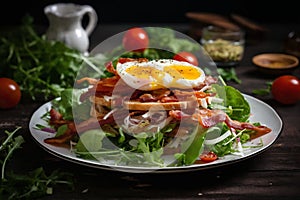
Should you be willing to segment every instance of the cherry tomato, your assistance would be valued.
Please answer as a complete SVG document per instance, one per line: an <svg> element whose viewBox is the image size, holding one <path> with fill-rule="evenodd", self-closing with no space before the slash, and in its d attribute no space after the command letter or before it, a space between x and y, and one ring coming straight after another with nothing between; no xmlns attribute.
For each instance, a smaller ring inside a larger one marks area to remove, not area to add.
<svg viewBox="0 0 300 200"><path fill-rule="evenodd" d="M193 54L189 52L183 51L181 52L180 52L174 55L173 59L175 60L188 62L196 66L198 66L199 63L197 57Z"/></svg>
<svg viewBox="0 0 300 200"><path fill-rule="evenodd" d="M3 109L7 109L15 107L19 102L21 98L21 93L19 85L13 80L8 78L0 78L0 108Z"/></svg>
<svg viewBox="0 0 300 200"><path fill-rule="evenodd" d="M205 162L206 163L214 161L218 159L218 157L215 153L211 151L212 152L205 153L207 154L202 154L200 157L201 161Z"/></svg>
<svg viewBox="0 0 300 200"><path fill-rule="evenodd" d="M126 31L126 32L124 35L122 42L124 49L128 51L134 51L141 52L145 50L148 47L149 43L149 38L147 32L142 28L135 27Z"/></svg>
<svg viewBox="0 0 300 200"><path fill-rule="evenodd" d="M296 77L292 75L283 75L281 76L276 78L273 82L271 88L271 92L275 100L283 104L294 104L298 101L300 100L300 80Z"/></svg>

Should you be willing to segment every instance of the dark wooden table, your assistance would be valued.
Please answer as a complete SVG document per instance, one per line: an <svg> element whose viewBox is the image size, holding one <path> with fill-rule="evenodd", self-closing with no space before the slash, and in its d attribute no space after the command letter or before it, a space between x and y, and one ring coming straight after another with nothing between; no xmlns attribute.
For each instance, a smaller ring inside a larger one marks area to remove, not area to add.
<svg viewBox="0 0 300 200"><path fill-rule="evenodd" d="M44 102L32 102L24 99L16 108L8 110L0 110L0 131L9 130L14 130L16 126L22 126L20 132L26 140L21 150L17 151L9 165L11 169L21 172L27 171L41 166L49 173L57 169L74 174L75 182L75 192L64 188L55 188L54 194L42 199L145 199L242 199L300 199L300 123L299 119L300 101L297 105L284 106L274 101L270 96L255 96L274 108L282 118L284 125L281 135L269 149L253 157L234 164L211 169L189 172L160 174L132 173L97 169L81 165L60 159L47 152L36 143L31 136L28 126L31 115ZM232 85L244 93L252 95L252 90L266 87L265 83L272 80L277 76L263 73L251 63L251 58L257 54L267 52L282 52L284 40L289 32L298 26L291 24L266 24L270 31L266 33L265 37L257 41L247 43L244 57L240 65L235 67L238 76L242 81L241 85L231 82L227 83ZM110 36L126 29L134 25L100 25L91 36L91 48ZM187 24L171 24L175 29L184 33L188 33ZM300 71L299 67L292 73L300 77Z"/></svg>

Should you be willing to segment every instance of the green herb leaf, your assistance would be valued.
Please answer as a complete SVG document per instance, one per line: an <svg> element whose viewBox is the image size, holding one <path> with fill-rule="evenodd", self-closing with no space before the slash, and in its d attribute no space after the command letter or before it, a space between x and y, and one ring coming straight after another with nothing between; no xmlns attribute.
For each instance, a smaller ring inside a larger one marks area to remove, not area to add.
<svg viewBox="0 0 300 200"><path fill-rule="evenodd" d="M217 92L219 97L220 97L224 100L223 104L227 109L225 111L231 119L240 121L244 122L245 121L249 118L250 114L250 106L249 104L239 90L231 86L221 86L216 84L212 85Z"/></svg>
<svg viewBox="0 0 300 200"><path fill-rule="evenodd" d="M232 68L217 68L217 71L222 78L226 81L233 81L239 84L243 83L242 82L241 79L239 79L236 73L235 68L231 67Z"/></svg>
<svg viewBox="0 0 300 200"><path fill-rule="evenodd" d="M265 83L267 87L266 88L256 89L252 90L252 93L256 95L265 96L270 94L271 90L272 82L267 82Z"/></svg>

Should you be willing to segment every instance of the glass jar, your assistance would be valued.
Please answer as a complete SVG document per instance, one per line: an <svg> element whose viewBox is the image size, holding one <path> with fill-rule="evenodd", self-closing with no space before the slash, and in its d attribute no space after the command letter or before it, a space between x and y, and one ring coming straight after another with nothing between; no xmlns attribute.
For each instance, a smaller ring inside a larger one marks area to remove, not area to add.
<svg viewBox="0 0 300 200"><path fill-rule="evenodd" d="M245 41L244 32L241 30L230 30L219 27L213 26L208 26L203 28L202 33L201 40L200 42L207 54L211 57L212 61L214 61L217 66L233 66L238 65L242 58L243 58Z"/></svg>
<svg viewBox="0 0 300 200"><path fill-rule="evenodd" d="M293 31L289 33L285 41L284 48L286 52L286 53L294 55L300 58L300 32L298 31Z"/></svg>

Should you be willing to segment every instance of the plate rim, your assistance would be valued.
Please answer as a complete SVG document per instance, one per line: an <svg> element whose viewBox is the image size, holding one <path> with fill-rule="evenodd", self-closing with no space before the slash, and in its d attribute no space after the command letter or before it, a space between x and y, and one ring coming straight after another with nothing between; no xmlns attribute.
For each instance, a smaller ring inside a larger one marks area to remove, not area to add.
<svg viewBox="0 0 300 200"><path fill-rule="evenodd" d="M54 100L50 101L43 104L34 111L30 119L29 124L29 129L31 136L38 145L42 147L45 151L63 160L64 160L81 165L98 169L113 171L120 171L130 173L173 173L204 170L228 165L246 160L264 152L268 149L277 141L281 134L283 129L283 121L277 111L268 104L261 100L255 97L242 93L242 94L246 99L250 99L259 103L271 111L277 119L279 123L279 129L276 133L277 135L273 138L271 142L258 149L258 150L247 155L239 158L217 163L197 164L190 165L186 166L170 167L156 167L150 168L130 166L117 166L100 163L92 160L87 160L82 158L76 157L70 157L73 155L65 155L54 150L52 145L47 144L42 141L38 140L36 136L34 136L34 131L40 131L33 128L35 123L37 123L33 121L34 118L40 110L51 106L51 102Z"/></svg>

